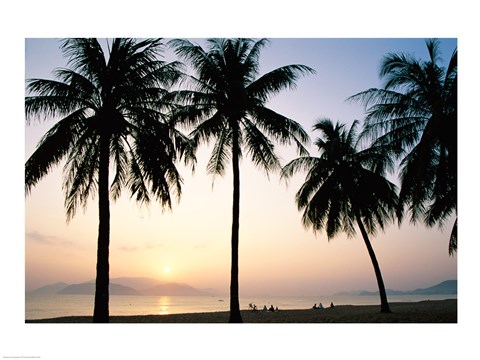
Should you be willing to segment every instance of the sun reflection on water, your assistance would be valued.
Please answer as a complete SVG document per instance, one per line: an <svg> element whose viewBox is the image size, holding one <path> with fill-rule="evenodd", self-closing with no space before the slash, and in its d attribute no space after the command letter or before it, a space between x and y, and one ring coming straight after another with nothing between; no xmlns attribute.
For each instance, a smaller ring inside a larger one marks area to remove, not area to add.
<svg viewBox="0 0 480 360"><path fill-rule="evenodd" d="M170 313L170 311L169 310L172 303L170 297L166 296L160 296L158 300L158 306L159 310L158 311L160 315L169 315Z"/></svg>

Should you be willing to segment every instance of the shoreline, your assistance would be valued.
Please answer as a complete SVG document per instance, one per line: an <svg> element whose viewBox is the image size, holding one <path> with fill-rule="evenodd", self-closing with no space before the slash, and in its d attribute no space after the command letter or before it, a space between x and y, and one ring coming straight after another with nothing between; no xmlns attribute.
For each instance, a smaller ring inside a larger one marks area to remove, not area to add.
<svg viewBox="0 0 480 360"><path fill-rule="evenodd" d="M244 323L457 323L457 299L448 299L444 300L428 300L417 302L395 302L389 303L392 313L380 313L380 305L339 305L332 308L326 308L322 310L309 309L283 310L272 312L241 310L241 314ZM214 312L193 313L160 315L128 315L122 316L110 315L110 323L195 323L205 324L212 323L228 323L229 311ZM25 320L25 323L92 323L92 316L68 316L44 319Z"/></svg>

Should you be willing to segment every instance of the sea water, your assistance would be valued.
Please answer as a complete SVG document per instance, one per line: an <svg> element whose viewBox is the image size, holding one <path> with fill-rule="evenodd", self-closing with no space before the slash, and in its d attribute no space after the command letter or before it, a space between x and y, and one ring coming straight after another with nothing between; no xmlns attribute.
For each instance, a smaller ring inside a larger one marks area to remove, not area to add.
<svg viewBox="0 0 480 360"><path fill-rule="evenodd" d="M184 313L191 313L225 311L229 311L229 296L157 296L111 295L109 305L110 316L121 315L162 315ZM29 320L68 316L93 316L94 297L90 295L43 294L25 293L25 318ZM272 305L280 310L297 309L310 309L313 305L322 303L324 307L330 306L332 302L336 305L376 305L380 304L379 296L362 295L350 296L332 295L328 296L284 297L276 296L268 297L262 296L240 297L240 310L248 310L250 304L255 304L259 311L265 306L268 308ZM416 302L426 300L456 299L457 295L389 295L388 299L389 303L398 302Z"/></svg>

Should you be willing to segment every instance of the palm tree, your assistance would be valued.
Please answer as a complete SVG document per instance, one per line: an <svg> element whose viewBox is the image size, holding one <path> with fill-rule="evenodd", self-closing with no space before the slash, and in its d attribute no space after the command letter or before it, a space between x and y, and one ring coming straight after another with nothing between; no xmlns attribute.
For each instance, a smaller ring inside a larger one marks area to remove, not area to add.
<svg viewBox="0 0 480 360"><path fill-rule="evenodd" d="M177 120L196 128L190 133L195 145L215 139L215 144L207 166L208 173L223 175L228 162L232 161L233 177L233 201L231 243L231 260L230 309L229 322L242 322L239 305L238 263L240 197L240 169L239 162L243 154L242 150L246 149L254 164L268 172L280 168L279 160L274 151L273 140L286 144L295 143L300 153L306 153L304 146L309 140L308 135L298 123L268 108L266 104L269 97L285 89L294 87L299 76L315 72L305 65L290 65L278 68L257 78L259 70L259 60L260 50L268 43L267 38L256 41L249 39L208 39L208 50L187 40L174 39L170 42L176 53L191 63L197 75L191 79L194 86L193 90L180 91L177 95L185 101L185 107L177 113Z"/></svg>
<svg viewBox="0 0 480 360"><path fill-rule="evenodd" d="M401 182L399 219L403 218L403 210L407 205L413 222L422 219L429 227L437 224L442 227L445 221L457 213L457 50L455 49L446 68L441 67L440 44L439 40L426 40L429 57L429 61L421 61L408 54L396 53L386 55L381 65L380 77L385 79L384 89L370 89L352 96L351 100L360 101L365 105L367 113L362 136L375 140L374 146L382 146L400 161L401 170L400 177ZM449 251L451 255L457 250L457 220L455 220L450 239Z"/></svg>
<svg viewBox="0 0 480 360"><path fill-rule="evenodd" d="M188 140L163 117L165 88L175 83L179 77L178 63L166 63L158 59L162 46L161 40L148 39L141 41L133 39L113 39L106 54L97 39L64 39L61 48L65 56L69 57L70 69L58 69L54 72L56 80L34 79L28 81L27 90L30 95L25 98L25 110L28 124L34 119L44 120L55 119L56 123L43 137L25 165L25 186L27 194L56 165L65 159L63 186L67 221L71 220L79 206L86 207L88 198L98 191L99 222L95 298L93 322L109 322L109 259L110 225L110 197L115 201L121 194L122 188L127 187L138 202L148 204L154 196L163 207L170 208L173 196L180 197L182 179L175 166L175 161L184 153L188 158ZM111 168L114 172L113 180L109 178Z"/></svg>
<svg viewBox="0 0 480 360"><path fill-rule="evenodd" d="M318 138L315 143L320 153L320 157L307 156L294 159L283 168L281 174L282 178L289 178L298 171L307 171L306 180L296 194L296 202L299 210L303 210L302 223L306 228L312 227L314 232L325 229L329 240L339 232L343 231L349 236L355 235L355 222L360 230L373 265L379 289L381 304L381 312L390 312L384 284L379 265L369 238L369 234L375 234L378 226L383 230L385 226L394 216L398 198L395 185L384 177L385 171L393 166L393 162L385 153L374 147L358 151L356 128L359 122L354 122L348 131L340 124L334 125L330 119L321 119L314 125L313 130L321 130L324 138Z"/></svg>

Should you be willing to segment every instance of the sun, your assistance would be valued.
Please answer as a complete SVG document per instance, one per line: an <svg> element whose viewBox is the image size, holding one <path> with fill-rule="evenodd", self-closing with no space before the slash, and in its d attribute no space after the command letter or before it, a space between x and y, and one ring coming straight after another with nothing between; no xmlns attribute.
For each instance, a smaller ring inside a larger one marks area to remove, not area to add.
<svg viewBox="0 0 480 360"><path fill-rule="evenodd" d="M165 266L163 270L164 273L170 273L171 271L170 267L169 266Z"/></svg>

